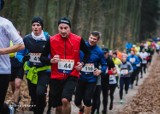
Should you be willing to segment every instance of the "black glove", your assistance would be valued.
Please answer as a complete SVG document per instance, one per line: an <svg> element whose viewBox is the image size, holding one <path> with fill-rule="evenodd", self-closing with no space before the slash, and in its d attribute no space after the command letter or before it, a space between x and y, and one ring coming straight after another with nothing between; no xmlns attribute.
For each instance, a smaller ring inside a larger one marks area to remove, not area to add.
<svg viewBox="0 0 160 114"><path fill-rule="evenodd" d="M29 55L25 55L23 58L22 62L23 61L24 64L26 61L29 61L30 57Z"/></svg>

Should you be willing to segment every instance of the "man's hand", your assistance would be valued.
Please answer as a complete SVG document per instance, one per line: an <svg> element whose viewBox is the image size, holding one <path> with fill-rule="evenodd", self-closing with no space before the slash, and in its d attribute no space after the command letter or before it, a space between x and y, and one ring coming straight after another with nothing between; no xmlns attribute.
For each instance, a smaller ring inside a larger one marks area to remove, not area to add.
<svg viewBox="0 0 160 114"><path fill-rule="evenodd" d="M83 67L83 63L77 62L77 66L75 66L75 68L77 71L81 71L82 67Z"/></svg>
<svg viewBox="0 0 160 114"><path fill-rule="evenodd" d="M93 73L95 76L99 76L100 75L102 71L96 68L95 68Z"/></svg>
<svg viewBox="0 0 160 114"><path fill-rule="evenodd" d="M51 59L50 60L51 63L58 63L59 59L60 61L59 55L53 55L55 56Z"/></svg>
<svg viewBox="0 0 160 114"><path fill-rule="evenodd" d="M128 75L128 72L124 72L124 75Z"/></svg>
<svg viewBox="0 0 160 114"><path fill-rule="evenodd" d="M27 61L29 61L30 57L30 55L25 55L22 60L23 64L24 63Z"/></svg>

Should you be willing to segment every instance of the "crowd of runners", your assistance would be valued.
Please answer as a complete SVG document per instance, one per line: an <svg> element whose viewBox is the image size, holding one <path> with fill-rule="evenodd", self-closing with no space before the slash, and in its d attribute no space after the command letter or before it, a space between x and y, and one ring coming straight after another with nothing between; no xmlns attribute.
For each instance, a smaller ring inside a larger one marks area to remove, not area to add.
<svg viewBox="0 0 160 114"><path fill-rule="evenodd" d="M0 16L0 114L12 114L16 113L16 109L20 106L19 103L21 99L20 93L20 89L23 79L27 79L27 84L31 101L28 108L35 114L43 114L46 106L47 106L47 114L52 114L52 108L55 108L55 114L71 114L71 105L70 103L72 100L79 109L78 114L107 114L107 109L112 110L114 102L114 93L117 87L119 90L119 101L122 105L124 101L123 93L128 94L129 91L138 85L139 78L143 78L147 68L150 64L152 60L152 56L156 50L159 54L159 39L149 40L138 45L132 44L131 42L127 42L125 46L125 51L121 52L118 49L114 50L104 47L98 46L98 42L101 38L101 33L98 31L92 31L88 36L88 40L86 41L81 37L71 32L71 22L67 17L63 17L58 20L58 33L54 35L49 35L48 32L43 31L44 28L43 19L37 16L32 18L31 25L31 32L22 38L21 33L15 29L11 22ZM7 104L4 102L9 83L11 84L13 95L11 104ZM0 0L0 9L2 9L4 1ZM102 93L102 112L100 109L101 99L100 97ZM49 92L49 98L46 102L46 96ZM108 103L108 98L110 98L110 103Z"/></svg>

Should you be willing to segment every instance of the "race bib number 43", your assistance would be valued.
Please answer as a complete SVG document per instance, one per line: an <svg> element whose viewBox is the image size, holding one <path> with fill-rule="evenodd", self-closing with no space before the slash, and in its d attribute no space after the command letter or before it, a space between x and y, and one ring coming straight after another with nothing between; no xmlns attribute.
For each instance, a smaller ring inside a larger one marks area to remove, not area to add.
<svg viewBox="0 0 160 114"><path fill-rule="evenodd" d="M87 63L89 64L85 64L85 65L82 69L81 71L88 73L93 73L94 71L94 64L92 63Z"/></svg>
<svg viewBox="0 0 160 114"><path fill-rule="evenodd" d="M60 61L58 63L58 70L59 72L69 74L72 70L74 66L74 60L68 59L60 59Z"/></svg>
<svg viewBox="0 0 160 114"><path fill-rule="evenodd" d="M30 53L30 57L29 61L32 62L37 63L41 63L40 60L41 53Z"/></svg>

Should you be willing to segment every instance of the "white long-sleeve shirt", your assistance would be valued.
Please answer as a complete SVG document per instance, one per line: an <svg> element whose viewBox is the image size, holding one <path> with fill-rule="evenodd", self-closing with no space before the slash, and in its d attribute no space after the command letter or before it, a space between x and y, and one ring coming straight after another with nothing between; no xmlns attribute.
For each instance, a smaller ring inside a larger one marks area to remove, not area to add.
<svg viewBox="0 0 160 114"><path fill-rule="evenodd" d="M145 59L148 57L148 53L146 52L140 52L139 54L142 60L142 64L147 64L147 60Z"/></svg>
<svg viewBox="0 0 160 114"><path fill-rule="evenodd" d="M2 17L0 17L0 48L3 49L1 48L6 48L10 46L10 41L14 42L13 43L13 45L18 44L23 44L23 40L20 35L19 35L17 31L13 25L10 21ZM11 72L11 68L9 56L8 54L3 54L5 55L0 55L0 74L10 74Z"/></svg>

